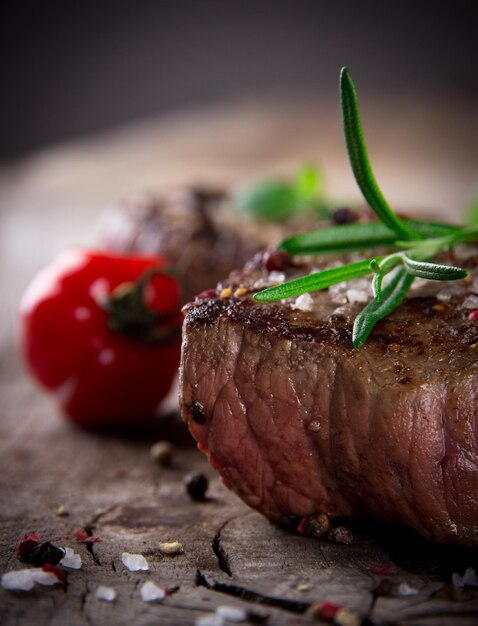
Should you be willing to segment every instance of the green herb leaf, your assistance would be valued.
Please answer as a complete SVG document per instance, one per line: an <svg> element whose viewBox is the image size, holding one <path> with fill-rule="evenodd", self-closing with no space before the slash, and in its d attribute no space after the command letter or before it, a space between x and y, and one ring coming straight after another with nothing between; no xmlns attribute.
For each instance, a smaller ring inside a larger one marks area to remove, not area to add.
<svg viewBox="0 0 478 626"><path fill-rule="evenodd" d="M465 269L459 267L414 260L405 254L402 254L403 263L409 274L426 279L433 280L456 280L464 278L468 275Z"/></svg>
<svg viewBox="0 0 478 626"><path fill-rule="evenodd" d="M396 234L382 222L366 222L355 224L349 224L298 234L290 237L281 242L277 248L284 250L293 255L322 254L360 250L380 246L392 246L396 239ZM425 236L441 236L456 233L460 227L451 225L413 220L408 220L404 222Z"/></svg>
<svg viewBox="0 0 478 626"><path fill-rule="evenodd" d="M296 210L297 204L296 192L292 185L288 183L275 181L265 181L246 187L237 194L234 200L235 207L239 210L270 221L284 221L290 218Z"/></svg>
<svg viewBox="0 0 478 626"><path fill-rule="evenodd" d="M295 187L296 195L299 201L306 205L311 205L317 201L324 193L324 178L321 172L317 166L310 163L306 163L298 171L295 182Z"/></svg>
<svg viewBox="0 0 478 626"><path fill-rule="evenodd" d="M352 79L348 68L344 67L341 72L340 79L340 89L344 131L347 148L352 169L357 182L366 200L381 220L392 230L396 233L397 237L405 239L418 239L423 236L408 225L393 212L382 193L373 174L364 140L355 86Z"/></svg>
<svg viewBox="0 0 478 626"><path fill-rule="evenodd" d="M331 268L318 272L265 289L256 293L253 297L254 300L260 302L269 302L297 296L306 293L326 288L332 285L369 274L373 271L370 266L371 259L366 259L353 263L348 264L337 268Z"/></svg>
<svg viewBox="0 0 478 626"><path fill-rule="evenodd" d="M478 225L478 193L476 193L469 203L465 210L466 221L472 225Z"/></svg>
<svg viewBox="0 0 478 626"><path fill-rule="evenodd" d="M407 271L404 267L399 267L395 272L393 277L386 287L382 290L380 300L376 299L372 300L359 314L355 320L353 328L353 344L355 348L360 348L365 342L376 323L387 315L401 303L409 289L414 279Z"/></svg>
<svg viewBox="0 0 478 626"><path fill-rule="evenodd" d="M293 181L268 180L255 183L245 187L237 193L234 199L234 206L239 210L269 221L284 221L292 217L299 209L310 208L315 209L322 219L330 216L323 197L324 187L323 177L317 166L309 163L301 167Z"/></svg>

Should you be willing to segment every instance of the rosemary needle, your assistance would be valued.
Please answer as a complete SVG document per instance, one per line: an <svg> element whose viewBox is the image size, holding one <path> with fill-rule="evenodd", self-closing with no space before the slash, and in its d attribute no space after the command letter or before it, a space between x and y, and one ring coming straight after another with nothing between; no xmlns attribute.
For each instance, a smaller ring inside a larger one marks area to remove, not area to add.
<svg viewBox="0 0 478 626"><path fill-rule="evenodd" d="M402 302L416 277L432 280L457 280L466 277L467 271L463 268L441 264L433 262L433 258L442 252L450 250L459 243L473 243L478 241L478 225L462 227L449 224L401 219L393 211L383 195L375 179L370 163L363 135L356 90L349 69L343 68L340 75L340 92L345 140L353 173L365 198L378 217L380 222L343 225L296 235L286 239L277 247L293 255L340 253L377 248L387 248L395 250L385 256L372 257L336 268L328 269L265 289L254 295L254 300L261 302L270 302L325 288L338 283L369 274L373 274L373 299L366 305L355 319L353 329L353 346L359 349L366 341L376 323L386 316ZM392 271L392 278L382 290L383 278Z"/></svg>

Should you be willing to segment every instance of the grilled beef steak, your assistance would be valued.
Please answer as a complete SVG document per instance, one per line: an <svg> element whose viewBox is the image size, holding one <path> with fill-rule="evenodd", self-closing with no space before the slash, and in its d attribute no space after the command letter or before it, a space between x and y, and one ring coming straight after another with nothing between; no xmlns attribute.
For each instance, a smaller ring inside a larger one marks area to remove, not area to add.
<svg viewBox="0 0 478 626"><path fill-rule="evenodd" d="M253 303L252 293L275 282L310 272L312 267L288 267L282 274L276 270L270 272L258 263L232 275L211 297L201 298L186 307L180 381L182 414L199 446L230 488L249 504L275 522L287 523L293 518L323 512L331 516L367 516L411 527L431 540L476 545L478 541L478 321L472 311L478 309L478 260L472 258L462 262L471 270L468 279L449 283L416 280L405 302L377 325L361 350L352 349L351 334L353 319L371 293L368 277L285 302L266 304Z"/></svg>

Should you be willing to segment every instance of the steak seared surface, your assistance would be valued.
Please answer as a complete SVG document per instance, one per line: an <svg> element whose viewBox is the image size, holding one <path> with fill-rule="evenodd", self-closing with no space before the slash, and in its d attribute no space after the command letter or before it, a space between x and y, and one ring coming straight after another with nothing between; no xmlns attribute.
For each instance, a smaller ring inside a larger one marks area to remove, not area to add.
<svg viewBox="0 0 478 626"><path fill-rule="evenodd" d="M366 516L409 526L433 541L478 544L478 322L470 313L478 308L478 259L470 258L463 263L471 270L466 280L446 283L416 280L407 300L376 327L361 350L352 349L352 321L370 295L370 280L360 279L292 300L266 304L252 302L253 293L273 283L310 272L314 264L268 272L259 261L232 275L210 297L200 298L186 307L180 379L181 412L199 446L228 485L245 501L275 522L289 523L292 518L324 512L331 516Z"/></svg>

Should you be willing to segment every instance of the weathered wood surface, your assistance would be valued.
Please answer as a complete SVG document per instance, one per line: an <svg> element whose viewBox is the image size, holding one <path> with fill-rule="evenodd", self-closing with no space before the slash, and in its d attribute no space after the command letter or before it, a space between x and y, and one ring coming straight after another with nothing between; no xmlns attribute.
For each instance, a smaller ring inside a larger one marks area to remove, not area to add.
<svg viewBox="0 0 478 626"><path fill-rule="evenodd" d="M92 624L193 624L195 619L222 604L246 607L255 616L269 616L269 624L317 624L306 607L323 599L342 605L377 624L477 624L478 615L478 592L468 588L460 593L450 585L452 573L477 564L476 551L436 548L397 530L366 524L354 527L355 542L350 546L340 546L295 535L269 524L264 518L248 509L217 480L174 415L163 417L147 436L133 439L82 432L60 420L51 406L24 377L13 354L2 361L1 382L2 411L0 468L2 529L0 548L1 572L22 567L13 554L16 539L30 531L59 545L72 547L82 556L82 570L69 572L67 589L37 587L34 592L0 592L3 624L20 626L28 623L81 626ZM210 477L209 499L202 504L191 501L182 485L185 474L191 470L206 471ZM139 596L139 586L148 579L167 587L179 586L179 590L160 604L145 604ZM150 444L158 438L172 439L176 448L172 468L161 468L149 458ZM145 554L150 566L150 572L128 572L119 559L124 551ZM77 527L90 527L103 541L94 545L92 554L72 534ZM174 557L161 556L159 542L178 539L184 544L184 553ZM100 584L114 587L119 595L113 604L97 600L93 594ZM373 575L368 567L396 564L396 573L386 576ZM400 596L397 588L402 581L419 591L415 596ZM57 516L58 505L64 504L70 513L68 517Z"/></svg>
<svg viewBox="0 0 478 626"><path fill-rule="evenodd" d="M2 363L2 403L3 407L1 464L2 490L1 510L3 528L0 547L2 572L20 567L12 551L17 538L30 531L59 545L69 545L82 555L83 569L69 572L67 589L39 587L30 593L0 591L3 619L5 624L155 624L192 624L195 618L221 604L241 605L276 624L317 623L305 610L308 604L325 599L347 607L378 623L422 624L475 623L478 615L478 593L467 590L448 601L450 574L476 562L476 554L469 551L435 549L400 532L365 526L355 530L355 543L351 546L338 546L294 535L275 527L242 504L217 481L174 416L164 418L147 438L133 440L82 432L60 421L49 403L24 378L13 355ZM194 469L206 471L212 479L206 503L191 502L182 483L186 473ZM171 469L161 468L149 458L149 447L156 438L169 438L178 446ZM181 587L160 605L145 604L139 596L139 585L149 579L168 587ZM149 572L127 572L119 558L123 551L145 554L151 567ZM94 545L92 554L73 537L74 529L87 526L104 540ZM176 538L184 544L184 553L173 558L160 555L159 542ZM96 600L93 593L100 583L115 587L119 596L113 604ZM369 566L397 564L396 574L382 577L370 573ZM401 581L419 590L417 595L401 597L396 592ZM57 516L58 505L64 504L71 514L67 517Z"/></svg>
<svg viewBox="0 0 478 626"><path fill-rule="evenodd" d="M355 544L340 546L298 536L273 526L225 489L200 455L176 415L163 416L151 433L129 437L94 434L76 429L60 419L50 401L27 380L17 356L14 337L15 313L21 291L32 272L62 246L91 241L102 206L130 189L201 180L231 182L261 171L291 171L304 156L316 156L324 163L332 193L350 197L353 186L342 147L336 103L294 103L281 108L255 105L194 114L55 149L0 171L1 265L3 296L0 305L0 573L22 567L13 554L16 539L30 531L57 544L69 546L82 555L82 570L69 572L67 589L38 587L30 593L0 591L0 624L15 626L50 624L54 626L188 624L222 604L246 607L254 621L268 616L267 624L317 624L308 607L322 599L340 604L376 624L431 626L478 624L478 590L457 590L450 584L452 573L478 564L476 551L433 547L399 530L364 524L354 526ZM478 138L469 101L443 101L432 111L425 100L412 103L385 104L384 110L377 107L367 115L381 180L397 202L433 207L462 206L478 171ZM210 476L209 499L203 503L192 502L184 491L183 478L191 470L202 470ZM161 468L149 458L150 445L158 439L170 439L177 446L172 468ZM159 604L146 604L140 599L139 588L147 579L178 590ZM144 553L150 565L150 572L128 572L119 560L123 551ZM92 554L73 537L75 528L91 526L103 541L94 545ZM184 553L172 558L160 555L159 542L176 538L184 544ZM93 594L100 583L116 588L118 596L114 604L97 600ZM371 574L370 566L396 565L396 572L388 577ZM416 595L402 596L397 591L401 581L418 590ZM57 510L62 503L69 511L69 517L58 517ZM390 113L398 120L391 129L386 122Z"/></svg>

